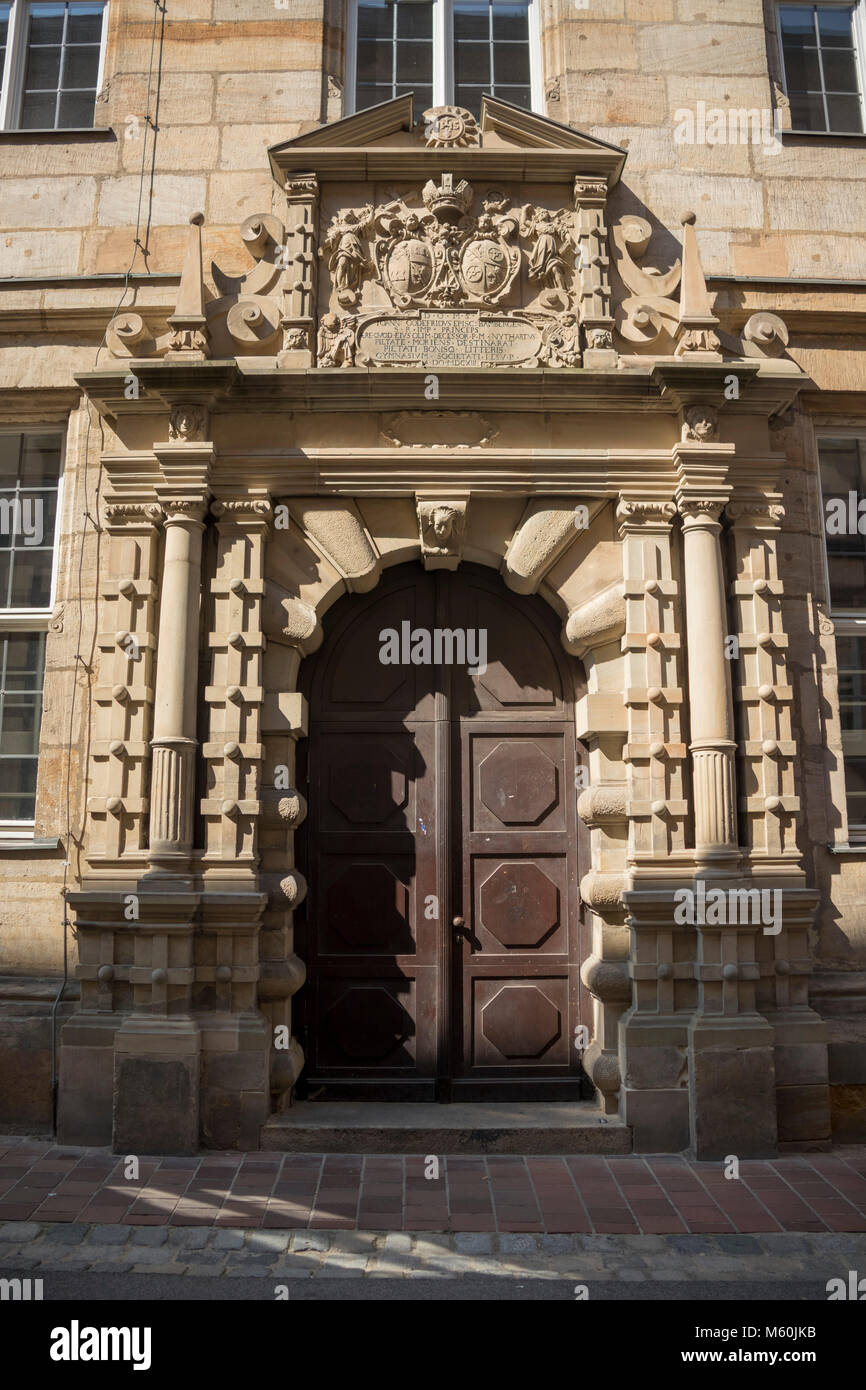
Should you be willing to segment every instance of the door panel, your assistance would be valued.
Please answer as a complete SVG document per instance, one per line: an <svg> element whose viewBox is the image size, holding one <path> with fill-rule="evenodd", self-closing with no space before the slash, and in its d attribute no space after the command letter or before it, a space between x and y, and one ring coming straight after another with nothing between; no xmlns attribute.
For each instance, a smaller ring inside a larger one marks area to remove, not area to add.
<svg viewBox="0 0 866 1390"><path fill-rule="evenodd" d="M296 914L296 948L307 964L308 979L296 998L309 1089L325 1098L491 1098L584 1095L588 1088L572 1041L578 1018L579 915L572 673L559 643L558 622L542 600L510 596L498 577L467 565L454 574L404 566L386 576L374 594L343 599L326 619L326 640L316 657L305 664L302 686L310 702L310 737L298 764L309 780L309 818L299 839L309 882L307 901ZM409 622L412 627L484 628L487 636L487 670L470 673L463 667L383 666L380 633Z"/></svg>

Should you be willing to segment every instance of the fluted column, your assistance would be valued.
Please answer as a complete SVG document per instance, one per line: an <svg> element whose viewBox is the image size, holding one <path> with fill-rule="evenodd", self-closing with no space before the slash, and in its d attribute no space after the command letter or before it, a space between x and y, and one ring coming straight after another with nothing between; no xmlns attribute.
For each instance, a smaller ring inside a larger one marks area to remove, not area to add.
<svg viewBox="0 0 866 1390"><path fill-rule="evenodd" d="M195 736L202 539L205 502L178 499L165 502L165 547L160 596L150 810L150 850L151 872L177 874L186 870L192 848L195 763L197 744Z"/></svg>
<svg viewBox="0 0 866 1390"><path fill-rule="evenodd" d="M725 500L679 494L677 506L683 521L683 538L692 768L695 812L695 847L700 857L727 857L737 853L734 764L735 744L730 664L725 654L725 639L728 633L719 519Z"/></svg>

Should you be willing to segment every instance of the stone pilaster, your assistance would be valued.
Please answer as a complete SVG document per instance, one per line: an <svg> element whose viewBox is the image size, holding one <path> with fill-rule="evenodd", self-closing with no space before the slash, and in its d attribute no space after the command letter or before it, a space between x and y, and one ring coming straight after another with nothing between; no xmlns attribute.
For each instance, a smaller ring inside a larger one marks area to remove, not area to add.
<svg viewBox="0 0 866 1390"><path fill-rule="evenodd" d="M739 653L739 677L735 690L739 716L742 817L752 892L759 891L774 910L778 929L756 933L757 1007L773 1028L779 1144L792 1146L829 1144L830 1130L826 1022L809 1006L809 981L812 971L809 941L818 895L807 887L796 842L796 820L800 807L795 775L797 754L792 725L793 688L786 666L789 638L785 622L785 594L778 567L778 551L784 514L778 494L737 496L727 507L732 579L730 587Z"/></svg>
<svg viewBox="0 0 866 1390"><path fill-rule="evenodd" d="M266 495L217 499L210 508L217 521L217 570L210 586L213 605L213 620L208 638L212 654L211 679L206 691L211 727L203 752L208 765L207 795L200 806L206 829L204 868L209 885L223 879L250 879L256 863L255 828L260 809L259 784L263 753L260 728L262 707L264 638L261 615L264 588L264 553L273 510Z"/></svg>
<svg viewBox="0 0 866 1390"><path fill-rule="evenodd" d="M683 930L672 925L669 894L658 883L683 870L688 808L684 786L686 751L682 730L683 694L680 596L672 550L672 524L677 508L671 499L622 496L617 511L623 558L626 629L622 639L628 730L626 747L629 890L623 895L630 935L629 968L630 1006L620 1021L620 1052L623 1080L619 1111L632 1127L636 1151L680 1150L688 1144L687 1028L685 1011L694 1000Z"/></svg>
<svg viewBox="0 0 866 1390"><path fill-rule="evenodd" d="M578 177L574 180L575 238L578 254L580 319L586 335L583 366L593 368L614 367L618 358L613 343L614 320L611 311L609 273L608 233L606 223L607 182L603 179Z"/></svg>
<svg viewBox="0 0 866 1390"><path fill-rule="evenodd" d="M280 366L295 367L315 366L315 341L319 196L319 184L315 175L311 173L289 177L285 185L287 208L286 272L283 282L283 345L279 360Z"/></svg>
<svg viewBox="0 0 866 1390"><path fill-rule="evenodd" d="M160 526L164 514L156 502L110 499L105 508L105 528L109 538L106 574L102 587L102 627L97 640L101 655L95 698L96 714L92 760L93 791L88 804L90 816L86 847L90 876L108 877L145 859L149 805L148 792L154 687L155 621Z"/></svg>
<svg viewBox="0 0 866 1390"><path fill-rule="evenodd" d="M778 576L778 543L784 511L777 501L764 497L732 501L727 507L734 578L729 588L736 617L734 634L739 650L741 678L736 691L742 734L742 794L740 804L744 826L744 843L751 853L773 861L800 862L795 839L795 817L800 807L794 780L795 749L791 718L793 691L785 670L788 641L782 618L784 587Z"/></svg>

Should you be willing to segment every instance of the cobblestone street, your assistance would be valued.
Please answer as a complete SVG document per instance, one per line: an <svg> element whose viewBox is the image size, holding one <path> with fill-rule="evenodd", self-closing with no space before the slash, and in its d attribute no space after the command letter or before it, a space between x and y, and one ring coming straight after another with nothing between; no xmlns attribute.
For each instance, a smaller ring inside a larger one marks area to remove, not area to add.
<svg viewBox="0 0 866 1390"><path fill-rule="evenodd" d="M217 1279L221 1277L271 1280L375 1278L401 1279L500 1276L511 1279L597 1281L731 1284L784 1281L786 1297L813 1296L830 1280L866 1266L866 1236L773 1234L704 1236L447 1233L387 1233L368 1231L217 1230L185 1227L132 1227L122 1224L7 1222L0 1229L0 1274L44 1279L54 1273L124 1274Z"/></svg>

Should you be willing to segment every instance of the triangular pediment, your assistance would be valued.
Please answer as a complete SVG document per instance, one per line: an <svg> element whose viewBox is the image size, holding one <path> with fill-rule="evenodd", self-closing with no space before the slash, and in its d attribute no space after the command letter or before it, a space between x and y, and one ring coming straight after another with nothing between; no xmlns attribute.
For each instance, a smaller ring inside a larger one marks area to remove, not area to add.
<svg viewBox="0 0 866 1390"><path fill-rule="evenodd" d="M269 157L275 177L281 180L300 171L338 179L391 176L434 171L446 167L460 173L481 172L543 181L567 179L576 175L604 176L611 188L618 182L627 154L618 146L496 98L483 96L480 122L469 118L472 136L449 140L442 138L441 127L434 139L410 92L270 147ZM458 108L435 108L441 111L454 111Z"/></svg>

